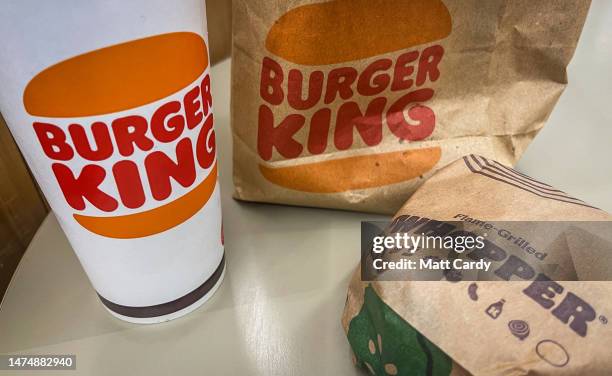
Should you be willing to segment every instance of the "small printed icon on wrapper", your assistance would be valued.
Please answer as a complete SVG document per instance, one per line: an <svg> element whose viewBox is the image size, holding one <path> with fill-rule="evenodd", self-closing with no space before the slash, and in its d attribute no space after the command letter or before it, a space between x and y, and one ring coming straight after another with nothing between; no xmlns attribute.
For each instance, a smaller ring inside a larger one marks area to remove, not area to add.
<svg viewBox="0 0 612 376"><path fill-rule="evenodd" d="M570 359L569 353L567 351L561 344L553 340L549 339L546 339L539 342L536 346L535 350L537 355L543 360L552 366L560 368L565 366L569 363Z"/></svg>
<svg viewBox="0 0 612 376"><path fill-rule="evenodd" d="M475 283L471 283L468 287L468 294L471 300L476 301L478 300L477 289L478 289L478 285L474 282Z"/></svg>
<svg viewBox="0 0 612 376"><path fill-rule="evenodd" d="M511 333L522 341L523 340L529 336L530 330L529 326L527 322L522 320L512 320L508 322L508 327Z"/></svg>
<svg viewBox="0 0 612 376"><path fill-rule="evenodd" d="M499 301L492 304L485 310L485 313L493 319L496 319L501 315L505 301L505 299L500 299Z"/></svg>

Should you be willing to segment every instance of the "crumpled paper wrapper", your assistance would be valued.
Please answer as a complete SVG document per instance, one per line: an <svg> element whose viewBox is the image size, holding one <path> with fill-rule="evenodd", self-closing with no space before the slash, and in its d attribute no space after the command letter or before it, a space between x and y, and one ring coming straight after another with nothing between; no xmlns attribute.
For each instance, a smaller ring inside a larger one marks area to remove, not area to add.
<svg viewBox="0 0 612 376"><path fill-rule="evenodd" d="M460 282L406 281L362 282L358 267L349 287L342 323L354 353L354 361L377 375L610 375L612 371L612 326L607 322L612 312L612 282L608 282L610 271L609 242L590 232L570 227L561 240L568 248L574 264L566 269L574 269L581 281L554 281L538 276L531 280ZM478 156L470 155L458 160L440 171L423 185L405 204L396 215L414 215L442 221L452 221L458 213L489 221L611 221L612 216L579 200L494 161ZM538 244L544 249L550 244Z"/></svg>

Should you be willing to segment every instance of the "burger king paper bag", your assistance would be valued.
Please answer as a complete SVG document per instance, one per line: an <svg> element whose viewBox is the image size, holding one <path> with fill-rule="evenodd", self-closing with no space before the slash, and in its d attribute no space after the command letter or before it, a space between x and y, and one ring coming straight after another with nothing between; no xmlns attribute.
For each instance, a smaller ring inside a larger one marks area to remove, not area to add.
<svg viewBox="0 0 612 376"><path fill-rule="evenodd" d="M322 1L300 0L234 0L232 80L232 113L235 197L244 200L389 213L396 211L415 189L436 170L465 154L476 153L513 165L543 125L567 83L566 67L574 51L589 5L589 0L535 1L406 0L342 0Z"/></svg>
<svg viewBox="0 0 612 376"><path fill-rule="evenodd" d="M415 280L363 282L358 268L350 284L342 322L354 355L354 361L377 375L610 375L612 371L610 352L612 332L608 319L612 313L612 295L610 243L601 248L603 233L568 230L566 234L565 239L574 261L558 262L557 270L576 265L579 277L568 281L549 277L550 273L530 270L550 266L555 255L549 252L553 245L545 236L531 236L529 240L534 248L550 250L545 258L516 243L506 243L490 234L489 239L499 241L495 254L502 255L515 250L526 267L512 269L512 279L499 272L513 257L488 257L493 261L496 278L475 280L444 278L434 281L419 281ZM397 213L393 223L440 221L448 223L459 219L497 224L501 221L574 221L606 225L612 220L612 216L562 192L519 173L497 162L471 154L440 170L419 189ZM608 252L597 259L591 257L598 248Z"/></svg>

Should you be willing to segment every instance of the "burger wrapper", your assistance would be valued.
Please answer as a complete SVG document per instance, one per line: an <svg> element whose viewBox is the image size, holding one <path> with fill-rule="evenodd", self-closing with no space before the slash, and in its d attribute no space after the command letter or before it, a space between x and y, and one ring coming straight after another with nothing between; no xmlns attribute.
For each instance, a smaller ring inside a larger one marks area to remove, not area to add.
<svg viewBox="0 0 612 376"><path fill-rule="evenodd" d="M423 182L437 170L465 154L476 153L512 166L545 122L567 83L566 67L574 52L589 6L589 0L505 1L437 0L337 0L324 2L304 0L233 0L232 116L235 198L243 200L386 213L393 214Z"/></svg>
<svg viewBox="0 0 612 376"><path fill-rule="evenodd" d="M610 260L609 255L575 264L583 280L555 282L563 288L544 297L551 302L545 307L525 292L528 287L549 282L513 281L386 281L362 282L359 267L351 280L342 322L357 363L377 375L564 375L609 375L612 370L612 360L609 349L612 344L612 327L606 322L612 310L612 282L594 282L604 274L609 279ZM455 214L461 213L487 221L610 221L612 216L491 160L475 156L467 156L442 169L424 184L399 211L395 217L408 214L444 221L456 221ZM592 250L601 249L603 239L581 230L568 231L567 244L573 255L587 256ZM557 309L565 299L577 298L589 304L597 313L582 328L574 316L565 321L559 318L564 315ZM489 309L498 309L501 313L495 318L487 314ZM546 247L541 238L537 246Z"/></svg>

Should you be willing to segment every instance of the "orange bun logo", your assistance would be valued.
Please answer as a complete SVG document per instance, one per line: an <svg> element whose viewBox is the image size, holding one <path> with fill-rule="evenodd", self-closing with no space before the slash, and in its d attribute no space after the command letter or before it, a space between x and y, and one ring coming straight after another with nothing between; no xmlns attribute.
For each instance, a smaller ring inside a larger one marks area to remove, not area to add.
<svg viewBox="0 0 612 376"><path fill-rule="evenodd" d="M385 123L390 132L401 141L417 141L426 139L433 133L436 122L434 111L423 104L434 97L434 89L426 87L440 78L439 66L444 54L443 46L432 43L448 36L452 28L451 16L441 0L335 0L296 7L279 18L269 30L265 43L266 49L279 59L269 56L263 58L261 65L260 96L264 103L259 106L257 148L260 158L266 162L259 165L260 172L269 182L294 190L316 193L330 193L388 185L412 179L432 169L441 157L440 147L345 157L291 166L275 167L271 161L275 151L285 160L322 154L327 151L343 151L353 148L355 129L366 147L375 147L382 142ZM369 58L402 50L392 57ZM368 58L368 63L350 64ZM294 137L299 134L306 140L301 142ZM275 114L289 112L280 119ZM360 105L364 98L368 99L367 105Z"/></svg>
<svg viewBox="0 0 612 376"><path fill-rule="evenodd" d="M217 171L209 74L202 76L208 66L207 47L202 37L196 33L176 32L135 40L82 54L56 64L38 73L27 85L23 97L25 110L34 117L32 125L45 156L52 161L51 168L66 201L75 212L73 216L80 225L92 232L107 237L124 239L149 236L173 228L193 216L208 202L216 185ZM78 213L86 209L86 201L89 208L104 214L95 216ZM174 192L178 184L183 194Z"/></svg>

